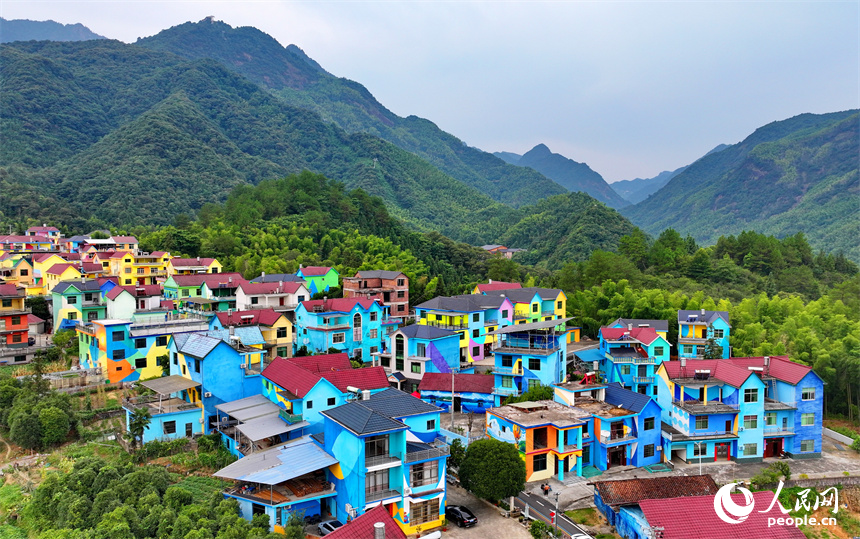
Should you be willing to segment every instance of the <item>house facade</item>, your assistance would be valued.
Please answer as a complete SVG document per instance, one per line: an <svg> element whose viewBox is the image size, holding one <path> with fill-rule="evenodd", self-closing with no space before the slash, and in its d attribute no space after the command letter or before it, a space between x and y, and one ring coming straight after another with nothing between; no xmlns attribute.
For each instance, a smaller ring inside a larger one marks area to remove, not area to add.
<svg viewBox="0 0 860 539"><path fill-rule="evenodd" d="M371 361L372 357L382 349L382 323L386 313L377 301L355 298L337 298L302 302L296 309L296 348L306 347L311 353L326 353L332 348L346 353L354 359L362 361Z"/></svg>
<svg viewBox="0 0 860 539"><path fill-rule="evenodd" d="M262 334L267 352L267 357L271 360L277 357L291 357L293 353L294 337L294 330L293 325L284 313L278 312L270 308L253 310L219 312L215 317L211 318L210 329L227 329L240 326L257 326Z"/></svg>
<svg viewBox="0 0 860 539"><path fill-rule="evenodd" d="M536 386L557 384L566 380L566 358L567 344L564 324L570 319L556 319L548 321L527 323L508 326L489 333L497 341L493 347L494 361L493 373L496 394L507 396L519 395Z"/></svg>
<svg viewBox="0 0 860 539"><path fill-rule="evenodd" d="M354 298L358 297L367 299L376 300L382 305L388 308L390 317L405 317L409 312L409 279L404 273L397 271L371 270L363 270L356 273L355 277L344 277L343 282L343 294L345 298Z"/></svg>
<svg viewBox="0 0 860 539"><path fill-rule="evenodd" d="M275 281L258 283L250 282L242 282L236 290L236 306L241 310L272 309L276 311L288 313L290 317L301 302L309 300L312 295L301 281Z"/></svg>
<svg viewBox="0 0 860 539"><path fill-rule="evenodd" d="M656 395L656 370L663 361L668 361L670 357L670 343L653 328L636 325L631 320L626 327L619 328L603 327L599 333L599 368L602 378L608 383L617 382L630 390L652 396Z"/></svg>
<svg viewBox="0 0 860 539"><path fill-rule="evenodd" d="M711 341L716 348L711 354L723 359L729 359L731 351L729 341L730 334L729 315L727 311L709 311L703 309L699 310L678 310L678 321L679 328L678 339L678 358L704 359L707 353L706 349Z"/></svg>
<svg viewBox="0 0 860 539"><path fill-rule="evenodd" d="M113 288L114 284L106 280L81 280L77 281L63 281L51 290L52 300L53 326L55 332L64 329L74 329L77 323L87 323L97 320L106 318L106 306L103 296L104 290Z"/></svg>
<svg viewBox="0 0 860 539"><path fill-rule="evenodd" d="M410 393L415 391L426 373L447 373L461 370L460 357L460 333L438 327L418 324L414 324L398 329L389 336L386 351L378 353L378 360L373 363L383 366L388 374L402 380L399 388ZM467 363L463 368L471 368Z"/></svg>
<svg viewBox="0 0 860 539"><path fill-rule="evenodd" d="M295 274L306 282L306 286L312 296L318 293L321 293L340 286L339 279L339 273L334 268L330 267L312 266L304 267L300 266L299 270Z"/></svg>

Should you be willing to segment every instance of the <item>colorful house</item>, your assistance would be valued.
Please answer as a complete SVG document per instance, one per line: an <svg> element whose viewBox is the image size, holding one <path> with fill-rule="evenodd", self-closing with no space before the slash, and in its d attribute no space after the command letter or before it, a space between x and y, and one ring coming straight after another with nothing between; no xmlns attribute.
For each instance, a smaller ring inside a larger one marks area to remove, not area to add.
<svg viewBox="0 0 860 539"><path fill-rule="evenodd" d="M399 389L412 393L416 390L425 373L447 373L460 370L460 346L461 338L459 333L438 327L425 325L413 324L396 330L389 338L388 352L378 353L379 363L389 375L393 375L400 383Z"/></svg>
<svg viewBox="0 0 860 539"><path fill-rule="evenodd" d="M220 312L211 320L210 329L227 329L240 326L258 326L265 342L265 347L268 351L267 356L270 360L280 357L291 357L293 352L294 336L293 325L284 313L278 312L272 309L259 309L253 310Z"/></svg>
<svg viewBox="0 0 860 539"><path fill-rule="evenodd" d="M188 308L192 308L187 300L194 298L200 298L208 300L203 289L203 284L210 283L209 291L220 288L224 284L228 294L232 289L233 299L235 303L235 289L245 282L240 273L219 273L217 274L202 274L172 275L162 285L164 298L174 300L178 303L188 304ZM207 300L206 306L214 302ZM229 303L229 296L224 299Z"/></svg>
<svg viewBox="0 0 860 539"><path fill-rule="evenodd" d="M275 281L258 283L250 282L244 282L239 285L236 291L236 305L241 310L268 309L292 314L301 302L309 300L311 295L302 281Z"/></svg>
<svg viewBox="0 0 860 539"><path fill-rule="evenodd" d="M52 267L43 273L44 280L43 281L46 290L52 290L62 281L80 280L82 275L78 268L72 264L68 263L54 264Z"/></svg>
<svg viewBox="0 0 860 539"><path fill-rule="evenodd" d="M250 282L255 283L285 282L297 282L301 284L307 284L302 278L295 274L268 274L262 271L261 275L250 280Z"/></svg>
<svg viewBox="0 0 860 539"><path fill-rule="evenodd" d="M306 281L308 290L312 296L318 293L325 292L333 288L339 287L339 274L334 268L330 267L313 266L303 267L301 265L296 275Z"/></svg>
<svg viewBox="0 0 860 539"><path fill-rule="evenodd" d="M0 259L0 278L7 284L23 287L25 291L33 286L34 280L34 271L30 257L19 255L3 255Z"/></svg>
<svg viewBox="0 0 860 539"><path fill-rule="evenodd" d="M222 266L216 259L199 257L195 258L182 258L176 257L169 260L165 268L168 277L179 275L191 275L205 273L211 274L223 272Z"/></svg>
<svg viewBox="0 0 860 539"><path fill-rule="evenodd" d="M131 416L134 411L143 408L149 412L151 419L143 434L141 442L146 443L152 441L166 441L184 437L191 437L203 433L202 406L201 401L189 402L189 392L199 393L200 384L180 375L171 375L147 380L142 380L138 383L153 393L124 399L122 405L126 413L126 431L131 422Z"/></svg>
<svg viewBox="0 0 860 539"><path fill-rule="evenodd" d="M556 319L566 317L566 296L562 290L537 287L525 288L499 289L494 288L484 291L483 295L509 298L514 307L514 323L518 324Z"/></svg>
<svg viewBox="0 0 860 539"><path fill-rule="evenodd" d="M486 410L486 432L488 437L514 444L518 449L526 465L526 482L545 480L554 477L563 482L566 473L582 476L582 455L584 428L590 420L589 413L580 409L566 406L554 401L546 400L542 401L516 403Z"/></svg>
<svg viewBox="0 0 860 539"><path fill-rule="evenodd" d="M103 297L104 290L113 288L114 284L107 280L87 280L83 280L61 282L51 290L52 298L53 327L55 332L64 329L74 329L78 323L87 323L106 317L106 307Z"/></svg>
<svg viewBox="0 0 860 539"><path fill-rule="evenodd" d="M631 331L634 328L653 328L659 336L668 341L668 320L638 319L628 319L620 318L606 325L608 328L626 328Z"/></svg>
<svg viewBox="0 0 860 539"><path fill-rule="evenodd" d="M679 330L678 337L678 358L699 359L705 358L707 347L710 339L719 350L719 357L726 360L731 356L729 339L730 335L729 314L724 311L708 311L703 308L699 311L691 310L678 310L678 317Z"/></svg>
<svg viewBox="0 0 860 539"><path fill-rule="evenodd" d="M417 324L439 328L460 333L460 363L479 361L491 355L494 339L487 336L495 329L511 325L514 320L514 307L510 300L502 296L475 295L470 294L455 296L434 298L415 307Z"/></svg>
<svg viewBox="0 0 860 539"><path fill-rule="evenodd" d="M372 300L377 300L383 307L388 307L390 316L395 317L405 317L409 312L409 279L404 273L397 271L369 270L361 270L353 277L345 277L343 281L343 295L347 298L359 297Z"/></svg>
<svg viewBox="0 0 860 539"><path fill-rule="evenodd" d="M26 293L24 288L11 284L0 284L0 362L7 363L22 363L32 358L32 354L28 353L29 324L28 319L29 312L25 306Z"/></svg>
<svg viewBox="0 0 860 539"><path fill-rule="evenodd" d="M656 387L655 372L661 363L670 359L670 343L651 327L640 327L631 322L624 328L602 327L599 333L599 347L597 351L585 351L578 354L579 357L589 358L593 357L599 361L599 369L602 379L607 382L617 382L630 390L649 395L656 395Z"/></svg>
<svg viewBox="0 0 860 539"><path fill-rule="evenodd" d="M493 349L494 361L495 394L509 396L518 395L536 386L560 383L566 379L566 357L567 345L563 326L569 319L555 319L553 320L520 324L501 328L490 333L498 341Z"/></svg>
<svg viewBox="0 0 860 539"><path fill-rule="evenodd" d="M105 294L106 316L112 319L138 320L146 318L155 318L163 320L169 310L162 305L161 294L161 287L155 283L151 285L125 286L116 286Z"/></svg>
<svg viewBox="0 0 860 539"><path fill-rule="evenodd" d="M0 235L0 251L14 252L16 253L46 251L50 250L54 247L51 239L46 236L40 235L33 236L21 235Z"/></svg>
<svg viewBox="0 0 860 539"><path fill-rule="evenodd" d="M127 286L134 285L153 285L166 279L166 266L171 258L169 253L163 252L146 253L142 252L135 253L130 251L115 251L101 264L108 263L108 268L111 274L117 276L120 280L120 284Z"/></svg>
<svg viewBox="0 0 860 539"><path fill-rule="evenodd" d="M476 285L472 292L474 294L483 294L498 290L503 290L518 289L522 288L522 284L514 282L494 281L491 278L488 283L481 283Z"/></svg>
<svg viewBox="0 0 860 539"><path fill-rule="evenodd" d="M25 236L32 237L47 237L52 243L54 247L58 246L63 236L60 232L58 228L44 224L41 226L33 226L28 228L25 232Z"/></svg>
<svg viewBox="0 0 860 539"><path fill-rule="evenodd" d="M356 298L337 298L331 299L307 301L300 303L296 310L296 348L306 347L312 353L326 353L332 348L345 352L354 359L369 362L373 355L380 351L382 344L381 328L385 312L378 302Z"/></svg>
<svg viewBox="0 0 860 539"><path fill-rule="evenodd" d="M499 396L493 394L494 386L493 377L483 374L461 373L426 373L420 383L418 387L422 400L448 411L452 403L452 387L454 391L453 405L455 411L470 413L484 414L487 409L501 405Z"/></svg>
<svg viewBox="0 0 860 539"><path fill-rule="evenodd" d="M446 460L450 450L440 434L440 409L393 388L383 391L323 412L325 418L323 436L315 436L340 465L328 476L337 494L328 507L332 517L344 521L355 518L382 504L407 535L441 526L444 513L446 494Z"/></svg>

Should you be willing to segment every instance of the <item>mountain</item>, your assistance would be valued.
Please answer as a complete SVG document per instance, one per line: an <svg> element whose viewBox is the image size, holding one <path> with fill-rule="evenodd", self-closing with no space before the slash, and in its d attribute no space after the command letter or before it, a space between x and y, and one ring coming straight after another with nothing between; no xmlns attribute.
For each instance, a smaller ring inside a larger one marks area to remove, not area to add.
<svg viewBox="0 0 860 539"><path fill-rule="evenodd" d="M614 191L598 173L594 171L586 164L580 163L556 153L552 153L546 145L538 144L517 161L518 166L531 168L550 178L570 191L577 191L584 192L613 208L620 208L630 204ZM505 154L509 158L516 154Z"/></svg>
<svg viewBox="0 0 860 539"><path fill-rule="evenodd" d="M199 22L182 24L137 41L136 45L147 49L173 53L191 59L209 58L218 61L231 70L265 87L289 105L316 111L326 122L334 123L350 134L363 133L374 135L424 159L448 175L498 201L514 207L531 204L544 197L564 193L565 189L540 173L510 165L491 154L469 146L458 138L441 130L431 121L414 116L400 117L381 105L366 88L357 82L331 75L295 45L284 47L273 38L257 29L249 27L234 28L210 17Z"/></svg>
<svg viewBox="0 0 860 539"><path fill-rule="evenodd" d="M713 243L720 236L750 230L781 237L803 232L814 249L829 252L844 251L851 260L860 260L860 222L857 218L857 209L860 205L860 174L856 149L860 146L860 111L851 110L826 114L802 114L786 120L771 123L758 129L741 142L701 158L669 181L661 190L636 205L623 209L622 213L646 231L655 234L668 227L676 228L682 235L690 234L700 243Z"/></svg>
<svg viewBox="0 0 860 539"><path fill-rule="evenodd" d="M513 165L517 165L522 157L522 155L517 154L510 152L493 152L493 155L501 159L507 163Z"/></svg>
<svg viewBox="0 0 860 539"><path fill-rule="evenodd" d="M613 189L626 200L633 204L640 202L659 190L675 176L687 168L687 166L683 166L672 171L664 171L652 178L643 179L639 178L632 180L623 180L609 184ZM724 144L720 144L705 155L720 151L728 146Z"/></svg>
<svg viewBox="0 0 860 539"><path fill-rule="evenodd" d="M0 17L0 43L6 43L18 41L42 40L57 41L80 41L100 39L106 39L105 37L94 33L85 26L79 23L75 24L62 24L51 20L45 21L35 21L23 19L8 20Z"/></svg>

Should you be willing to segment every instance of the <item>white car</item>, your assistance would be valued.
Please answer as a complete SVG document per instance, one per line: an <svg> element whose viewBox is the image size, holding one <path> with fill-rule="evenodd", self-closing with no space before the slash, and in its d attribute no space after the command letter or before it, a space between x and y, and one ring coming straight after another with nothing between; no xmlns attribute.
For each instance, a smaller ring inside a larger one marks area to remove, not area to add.
<svg viewBox="0 0 860 539"><path fill-rule="evenodd" d="M318 525L318 529L320 536L324 536L332 532L338 528L342 526L342 524L340 521L331 519L333 520L326 520L322 522Z"/></svg>

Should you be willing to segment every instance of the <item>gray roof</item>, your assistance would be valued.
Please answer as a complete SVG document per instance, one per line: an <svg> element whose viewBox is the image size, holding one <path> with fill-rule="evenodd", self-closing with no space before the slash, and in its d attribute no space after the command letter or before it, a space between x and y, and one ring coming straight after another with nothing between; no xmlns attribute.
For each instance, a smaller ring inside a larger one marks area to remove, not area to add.
<svg viewBox="0 0 860 539"><path fill-rule="evenodd" d="M202 385L199 383L179 375L172 375L164 377L140 382L141 385L161 395L168 395L180 391L196 387Z"/></svg>
<svg viewBox="0 0 860 539"><path fill-rule="evenodd" d="M250 281L252 283L287 282L305 282L305 280L295 274L267 274L265 275L261 275L255 278Z"/></svg>
<svg viewBox="0 0 860 539"><path fill-rule="evenodd" d="M78 280L70 281L62 281L51 291L55 293L62 293L71 286L74 286L78 291L85 292L100 291L100 285L98 280L92 279L82 281Z"/></svg>
<svg viewBox="0 0 860 539"><path fill-rule="evenodd" d="M190 355L194 357L202 359L224 341L218 338L208 336L204 334L195 333L193 334L188 334L188 338L178 348L179 352Z"/></svg>
<svg viewBox="0 0 860 539"><path fill-rule="evenodd" d="M416 306L416 308L459 312L473 312L482 311L489 309L499 308L504 300L502 297L493 295L473 294L446 297L442 296L434 298Z"/></svg>
<svg viewBox="0 0 860 539"><path fill-rule="evenodd" d="M372 409L377 412L392 418L397 418L426 413L442 411L441 409L409 394L394 388L388 388L371 396L369 400L359 402L364 405Z"/></svg>
<svg viewBox="0 0 860 539"><path fill-rule="evenodd" d="M322 449L309 437L305 436L289 443L264 451L251 454L212 474L216 477L271 485L275 485L302 475L336 464L337 460Z"/></svg>
<svg viewBox="0 0 860 539"><path fill-rule="evenodd" d="M485 292L486 295L495 296L504 296L510 298L513 302L522 303L529 303L536 294L543 300L555 300L562 291L559 289L553 289L538 287L529 287L527 288L518 288L495 290L489 290Z"/></svg>
<svg viewBox="0 0 860 539"><path fill-rule="evenodd" d="M445 329L419 324L415 324L398 329L398 331L408 338L431 339L435 339L454 335L458 335L457 332Z"/></svg>
<svg viewBox="0 0 860 539"><path fill-rule="evenodd" d="M489 250L501 247L503 247L502 245L494 244L487 244L480 247L485 250Z"/></svg>
<svg viewBox="0 0 860 539"><path fill-rule="evenodd" d="M703 315L702 310L678 310L678 321L681 323L688 322L690 318L695 316L699 321L703 321L710 324L718 318L723 318L728 325L729 321L729 313L725 311L709 311L705 310Z"/></svg>
<svg viewBox="0 0 860 539"><path fill-rule="evenodd" d="M611 326L619 325L626 327L632 323L633 328L642 327L650 327L659 332L662 331L668 331L668 320L629 319L619 318L608 325Z"/></svg>
<svg viewBox="0 0 860 539"><path fill-rule="evenodd" d="M177 349L181 349L188 339L190 335L189 333L173 333L173 339L176 345Z"/></svg>
<svg viewBox="0 0 860 539"><path fill-rule="evenodd" d="M521 324L510 325L487 333L487 335L492 335L514 333L552 328L560 325L564 325L568 321L574 318L563 318L561 319L557 319Z"/></svg>
<svg viewBox="0 0 860 539"><path fill-rule="evenodd" d="M78 242L85 241L90 239L89 236L77 235L71 237L66 239L65 241L70 242Z"/></svg>
<svg viewBox="0 0 860 539"><path fill-rule="evenodd" d="M362 278L373 278L390 279L394 279L401 275L405 275L399 271L373 270L362 270L357 272L356 276Z"/></svg>
<svg viewBox="0 0 860 539"><path fill-rule="evenodd" d="M607 384L605 394L605 402L629 410L636 412L641 412L652 398L646 395L626 389L617 382Z"/></svg>
<svg viewBox="0 0 860 539"><path fill-rule="evenodd" d="M397 419L408 416L442 411L441 409L394 388L389 388L370 396L368 400L354 401L338 407L320 412L358 435L406 429L406 425Z"/></svg>
<svg viewBox="0 0 860 539"><path fill-rule="evenodd" d="M259 418L272 415L277 415L281 409L278 406L265 397L259 394L245 398L216 405L215 408L241 422L248 421Z"/></svg>
<svg viewBox="0 0 860 539"><path fill-rule="evenodd" d="M235 326L233 329L234 334L244 346L261 345L266 342L262 335L259 326ZM206 335L217 338L229 343L230 329L207 330Z"/></svg>
<svg viewBox="0 0 860 539"><path fill-rule="evenodd" d="M311 424L306 421L302 421L291 424L287 423L277 414L272 414L237 425L236 428L252 441L257 441L305 427Z"/></svg>

